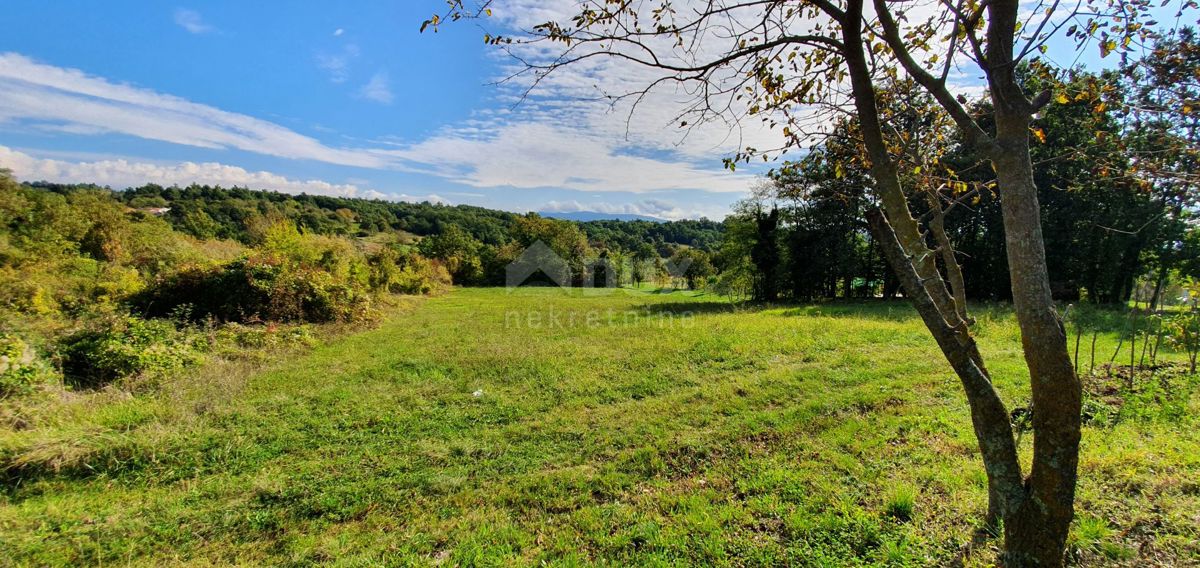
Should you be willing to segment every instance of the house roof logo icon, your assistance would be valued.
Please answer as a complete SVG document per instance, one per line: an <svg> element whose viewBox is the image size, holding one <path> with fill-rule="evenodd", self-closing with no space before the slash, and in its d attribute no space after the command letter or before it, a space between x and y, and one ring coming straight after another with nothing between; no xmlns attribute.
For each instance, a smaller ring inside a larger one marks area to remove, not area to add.
<svg viewBox="0 0 1200 568"><path fill-rule="evenodd" d="M506 287L511 288L519 287L539 271L543 273L555 284L560 287L569 287L571 283L571 272L568 263L542 241L538 240L524 250L520 256L506 266Z"/></svg>

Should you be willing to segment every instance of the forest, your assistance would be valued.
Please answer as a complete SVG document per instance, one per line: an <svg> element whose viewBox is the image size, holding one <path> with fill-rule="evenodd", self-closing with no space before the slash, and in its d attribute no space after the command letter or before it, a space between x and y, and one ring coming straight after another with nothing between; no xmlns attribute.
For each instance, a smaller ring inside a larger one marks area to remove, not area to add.
<svg viewBox="0 0 1200 568"><path fill-rule="evenodd" d="M1058 103L1046 107L1033 130L1031 151L1053 292L1057 300L1115 306L1136 300L1153 306L1179 298L1178 284L1200 278L1200 236L1194 221L1197 120L1185 103L1195 95L1179 78L1197 75L1197 37L1187 29L1176 38L1166 40L1146 59L1130 62L1119 71L1101 73L1045 68L1023 70L1028 89L1052 91ZM855 143L857 124L849 119L823 144L801 160L779 167L725 223L727 233L717 263L727 278L751 280L755 297L762 299L892 296L899 288L869 232L866 211L878 205L866 189L870 184L862 143ZM969 298L1011 300L999 196L992 173L934 110L935 102L912 82L901 81L884 94L882 111L896 128L901 172L910 185L929 189L910 195L910 207L920 220L939 218L955 250ZM986 121L990 102L981 98L970 102L971 112Z"/></svg>

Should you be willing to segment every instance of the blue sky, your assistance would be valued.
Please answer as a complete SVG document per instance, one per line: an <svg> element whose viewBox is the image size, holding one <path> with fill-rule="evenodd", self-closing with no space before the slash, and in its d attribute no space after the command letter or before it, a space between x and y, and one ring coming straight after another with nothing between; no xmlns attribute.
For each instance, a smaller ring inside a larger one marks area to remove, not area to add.
<svg viewBox="0 0 1200 568"><path fill-rule="evenodd" d="M418 34L419 23L445 3L410 1L297 4L228 1L176 5L158 2L6 1L6 32L0 38L0 165L14 169L20 178L95 182L120 187L147 182L186 183L193 181L310 192L467 203L519 211L584 209L675 217L722 216L752 180L748 174L723 172L720 160L728 148L677 149L680 134L652 116L643 125L656 141L633 140L620 133L625 115L590 111L572 112L571 94L513 108L511 91L489 85L509 63L482 44L482 31L472 24L445 26L437 33Z"/></svg>
<svg viewBox="0 0 1200 568"><path fill-rule="evenodd" d="M722 217L754 182L755 167L724 172L720 159L744 144L766 149L780 143L779 133L753 123L736 129L713 123L684 134L675 115L687 93L665 89L642 102L635 114L594 100L600 88L616 93L645 83L647 76L628 66L597 60L568 68L540 86L535 96L515 106L520 85L492 86L514 63L482 43L483 30L471 22L444 26L437 34L417 32L421 21L446 4L439 0L323 3L318 9L309 3L222 1L190 3L8 0L5 6L5 33L0 35L0 167L10 168L22 179L98 183L118 188L150 182L166 185L195 182L324 194L465 203L510 210L593 211L646 214L666 218ZM495 15L486 24L493 33L565 16L574 0L495 0ZM959 91L979 92L978 70L968 69L957 78ZM1079 61L1097 64L1092 49Z"/></svg>

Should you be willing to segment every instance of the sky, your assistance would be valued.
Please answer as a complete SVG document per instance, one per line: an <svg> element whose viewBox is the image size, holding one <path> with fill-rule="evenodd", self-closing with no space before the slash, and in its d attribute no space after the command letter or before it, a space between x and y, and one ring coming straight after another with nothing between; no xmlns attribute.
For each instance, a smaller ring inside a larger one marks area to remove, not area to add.
<svg viewBox="0 0 1200 568"><path fill-rule="evenodd" d="M680 146L681 133L664 112L635 115L637 135L626 134L626 114L566 92L517 106L513 91L493 84L512 62L484 44L483 30L472 24L444 26L436 33L419 33L420 23L445 2L415 0L324 4L222 1L175 5L163 2L15 1L5 2L6 33L0 35L0 167L12 168L19 179L93 183L119 188L150 183L185 185L194 182L311 193L478 205L516 211L592 211L642 214L665 218L721 218L754 180L750 173L725 171L720 160L735 144L724 140ZM511 9L528 14L517 0Z"/></svg>
<svg viewBox="0 0 1200 568"><path fill-rule="evenodd" d="M513 70L514 61L484 44L480 25L461 22L421 34L420 23L446 4L440 0L408 0L307 3L213 1L178 4L144 1L10 0L5 3L5 33L0 35L0 166L12 169L19 179L96 183L117 189L149 183L234 185L289 192L476 205L514 211L591 211L640 214L670 219L724 216L767 166L724 170L721 159L740 146L775 147L780 133L754 124L733 130L722 124L682 130L675 114L686 93L664 89L642 102L635 112L597 100L598 93L632 88L648 78L627 66L598 60L570 68L540 85L535 97L520 99L521 83L495 84ZM495 0L495 15L484 24L492 32L529 26L567 14L571 0ZM979 81L966 72L957 88L978 91Z"/></svg>

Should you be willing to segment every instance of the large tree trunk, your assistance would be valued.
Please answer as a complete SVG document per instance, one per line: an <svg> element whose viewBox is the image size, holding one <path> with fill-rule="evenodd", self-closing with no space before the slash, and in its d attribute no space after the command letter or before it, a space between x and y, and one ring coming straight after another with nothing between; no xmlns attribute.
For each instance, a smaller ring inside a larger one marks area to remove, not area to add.
<svg viewBox="0 0 1200 568"><path fill-rule="evenodd" d="M971 410L972 420L988 477L989 501L987 521L990 526L1001 518L1007 518L1023 497L1020 466L1007 410L991 383L990 377L970 331L936 266L936 254L926 246L917 222L912 216L896 168L883 140L874 87L866 60L860 27L862 0L850 0L842 26L847 66L864 143L870 158L870 170L880 199L882 211L871 211L869 219L873 234L906 295L914 305L963 385Z"/></svg>
<svg viewBox="0 0 1200 568"><path fill-rule="evenodd" d="M981 359L974 338L948 325L939 309L927 292L912 262L883 213L878 210L868 211L868 218L874 238L880 243L881 251L898 278L903 288L961 382L970 407L973 426L983 459L988 481L989 505L986 522L993 527L1000 518L1007 519L1024 497L1020 468L1008 412L981 363Z"/></svg>
<svg viewBox="0 0 1200 568"><path fill-rule="evenodd" d="M989 479L989 517L1000 516L1005 520L1005 558L1008 568L1030 566L1061 567L1066 538L1072 518L1080 435L1081 388L1067 350L1065 330L1053 304L1028 141L1030 122L1039 105L1049 102L1049 91L1030 102L1017 82L1014 46L1020 5L1018 0L992 0L984 4L988 14L986 54L979 62L987 76L995 110L996 134L991 137L956 100L942 81L925 71L909 52L885 0L873 0L884 35L902 65L948 111L973 146L986 150L997 173L1012 294L1031 382L1034 441L1032 468L1022 484L1009 422L969 332L968 323L956 314L944 280L926 264L932 258L908 209L895 166L884 145L872 81L861 37L862 0L848 0L844 14L840 14L845 60L873 176L889 226L878 214L872 222L885 254L948 360L964 384Z"/></svg>
<svg viewBox="0 0 1200 568"><path fill-rule="evenodd" d="M992 157L1000 192L1013 301L1031 381L1034 442L1032 467L1026 482L1026 497L1017 508L1005 517L1006 554L1008 566L1061 566L1066 539L1072 518L1078 459L1081 421L1081 387L1068 353L1065 330L1052 300L1041 229L1039 207L1028 146L1029 113L997 108L997 142Z"/></svg>

